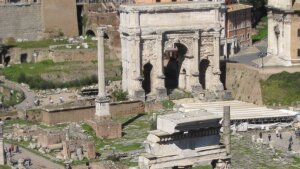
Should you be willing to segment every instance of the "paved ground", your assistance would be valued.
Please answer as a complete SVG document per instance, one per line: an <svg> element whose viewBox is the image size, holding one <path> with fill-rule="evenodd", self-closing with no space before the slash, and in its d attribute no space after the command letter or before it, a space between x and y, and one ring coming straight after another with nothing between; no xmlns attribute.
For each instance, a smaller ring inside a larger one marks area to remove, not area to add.
<svg viewBox="0 0 300 169"><path fill-rule="evenodd" d="M32 160L32 164L34 164L29 168L32 169L64 169L64 167L53 162L49 160L35 154L25 149L21 148L20 147L21 153L15 154L12 158L16 160L20 159L21 158L30 158Z"/></svg>
<svg viewBox="0 0 300 169"><path fill-rule="evenodd" d="M230 58L231 61L235 61L241 63L246 64L257 67L261 66L262 65L258 65L252 61L258 59L258 57L259 53L263 52L267 52L267 40L263 40L263 41L253 44L254 45L243 49L241 49L241 51L235 55L231 57Z"/></svg>

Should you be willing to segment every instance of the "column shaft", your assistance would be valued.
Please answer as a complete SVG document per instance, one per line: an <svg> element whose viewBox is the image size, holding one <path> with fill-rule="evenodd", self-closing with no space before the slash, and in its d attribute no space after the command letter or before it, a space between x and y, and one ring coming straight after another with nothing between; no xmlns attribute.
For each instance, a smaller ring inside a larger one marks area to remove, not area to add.
<svg viewBox="0 0 300 169"><path fill-rule="evenodd" d="M219 72L220 70L220 34L218 31L216 34L215 32L214 39L214 72Z"/></svg>
<svg viewBox="0 0 300 169"><path fill-rule="evenodd" d="M105 68L104 61L105 63L104 50L104 31L101 27L100 29L97 29L98 37L98 96L100 97L104 97L106 96L105 87L105 78L104 71L105 73Z"/></svg>

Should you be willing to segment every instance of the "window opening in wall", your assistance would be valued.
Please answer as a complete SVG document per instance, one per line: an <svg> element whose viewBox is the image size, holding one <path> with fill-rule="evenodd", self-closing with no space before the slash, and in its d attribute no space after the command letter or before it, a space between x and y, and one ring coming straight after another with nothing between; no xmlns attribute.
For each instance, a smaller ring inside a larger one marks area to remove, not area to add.
<svg viewBox="0 0 300 169"><path fill-rule="evenodd" d="M298 49L297 56L300 57L300 49Z"/></svg>
<svg viewBox="0 0 300 169"><path fill-rule="evenodd" d="M160 3L162 1L160 0L156 0L157 3Z"/></svg>
<svg viewBox="0 0 300 169"><path fill-rule="evenodd" d="M298 37L300 37L300 29L298 29Z"/></svg>

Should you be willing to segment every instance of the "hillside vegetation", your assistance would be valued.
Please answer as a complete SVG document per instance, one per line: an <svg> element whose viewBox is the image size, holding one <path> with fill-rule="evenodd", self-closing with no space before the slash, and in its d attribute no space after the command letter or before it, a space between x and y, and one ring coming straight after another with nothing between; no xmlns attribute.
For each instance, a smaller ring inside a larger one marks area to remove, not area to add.
<svg viewBox="0 0 300 169"><path fill-rule="evenodd" d="M262 81L261 84L263 99L264 104L269 105L273 105L274 103L284 105L293 105L298 101L300 101L300 72L294 73L282 72L282 73L271 75L266 81Z"/></svg>

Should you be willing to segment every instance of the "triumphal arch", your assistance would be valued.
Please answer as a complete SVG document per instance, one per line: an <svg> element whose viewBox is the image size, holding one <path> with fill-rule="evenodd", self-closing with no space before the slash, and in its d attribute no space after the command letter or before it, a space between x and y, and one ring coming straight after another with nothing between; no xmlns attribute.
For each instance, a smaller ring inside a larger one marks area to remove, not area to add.
<svg viewBox="0 0 300 169"><path fill-rule="evenodd" d="M128 91L129 95L134 98L143 98L145 95L150 96L154 96L158 99L162 99L171 90L178 88L194 93L201 92L202 90L214 92L223 91L223 86L220 80L220 38L224 31L221 26L225 21L225 8L223 0L203 0L199 2L167 3L145 4L138 4L124 5L120 6L120 29L122 52L122 65L123 69L122 86L124 91Z"/></svg>

